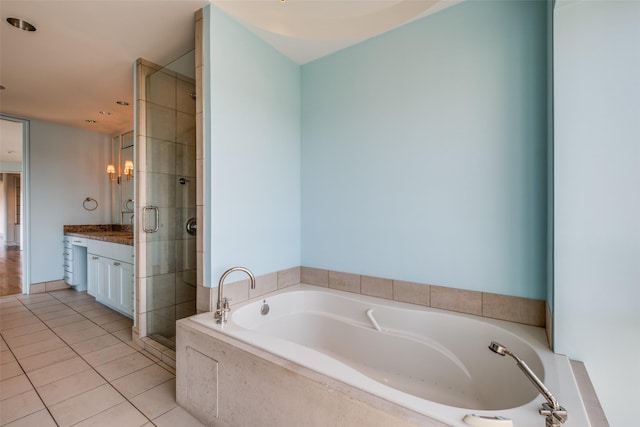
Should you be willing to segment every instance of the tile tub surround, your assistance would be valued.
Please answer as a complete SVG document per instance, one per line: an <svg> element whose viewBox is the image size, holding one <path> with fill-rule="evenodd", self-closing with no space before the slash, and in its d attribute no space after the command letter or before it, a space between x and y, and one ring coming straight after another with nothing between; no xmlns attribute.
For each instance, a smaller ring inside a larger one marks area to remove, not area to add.
<svg viewBox="0 0 640 427"><path fill-rule="evenodd" d="M215 332L187 319L178 320L176 396L177 402L195 417L205 424L230 427L241 426L274 425L287 426L310 425L379 426L442 426L446 425L359 390L219 333ZM247 376L251 381L243 380Z"/></svg>
<svg viewBox="0 0 640 427"><path fill-rule="evenodd" d="M127 224L96 224L94 225L64 225L63 230L64 234L109 242L129 245L133 245L133 225Z"/></svg>
<svg viewBox="0 0 640 427"><path fill-rule="evenodd" d="M231 297L232 305L267 293L271 291L299 283L303 283L366 295L468 314L540 327L546 327L546 305L545 301L474 291L354 274L302 266L288 269L256 277L256 290L249 290L249 280L242 280L224 285L224 297ZM217 299L217 288L212 288L215 292L210 292L209 309L200 309L199 312L215 310Z"/></svg>

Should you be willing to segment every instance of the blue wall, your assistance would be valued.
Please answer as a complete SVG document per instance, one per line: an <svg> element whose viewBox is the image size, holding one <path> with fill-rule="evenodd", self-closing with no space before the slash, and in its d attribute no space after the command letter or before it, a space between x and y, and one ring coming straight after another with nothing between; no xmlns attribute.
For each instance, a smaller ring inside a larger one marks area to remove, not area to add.
<svg viewBox="0 0 640 427"><path fill-rule="evenodd" d="M554 96L555 118L555 271L554 350L585 363L611 426L638 426L637 408L640 397L640 261L640 94L640 50L640 2L586 2L557 6L555 18L555 92Z"/></svg>
<svg viewBox="0 0 640 427"><path fill-rule="evenodd" d="M208 257L205 263L213 278L218 278L227 268L237 265L245 265L258 275L300 265L300 68L215 7L210 6L205 9L204 23L205 31L204 61L205 65L205 144L204 151L206 176L205 189L205 233L211 238L206 242ZM210 277L205 277L205 285L215 285Z"/></svg>
<svg viewBox="0 0 640 427"><path fill-rule="evenodd" d="M469 1L306 65L302 66L302 242L301 251L302 265L532 298L544 299L546 294L547 138L547 10L545 2Z"/></svg>

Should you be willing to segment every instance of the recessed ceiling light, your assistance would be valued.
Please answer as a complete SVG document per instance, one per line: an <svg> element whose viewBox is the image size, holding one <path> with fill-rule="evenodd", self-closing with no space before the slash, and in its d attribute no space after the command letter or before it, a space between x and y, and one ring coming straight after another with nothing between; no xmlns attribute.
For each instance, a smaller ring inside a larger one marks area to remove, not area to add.
<svg viewBox="0 0 640 427"><path fill-rule="evenodd" d="M106 111L102 110L98 112L101 113L99 114L106 116L112 115L111 114L111 112Z"/></svg>
<svg viewBox="0 0 640 427"><path fill-rule="evenodd" d="M9 23L9 24L15 27L25 31L31 32L36 31L36 27L30 23L22 19L13 17L10 17L5 20Z"/></svg>
<svg viewBox="0 0 640 427"><path fill-rule="evenodd" d="M119 100L115 102L118 103L116 104L123 106L128 106L129 104L128 102Z"/></svg>
<svg viewBox="0 0 640 427"><path fill-rule="evenodd" d="M88 119L84 121L90 124L95 124L96 122L96 120Z"/></svg>

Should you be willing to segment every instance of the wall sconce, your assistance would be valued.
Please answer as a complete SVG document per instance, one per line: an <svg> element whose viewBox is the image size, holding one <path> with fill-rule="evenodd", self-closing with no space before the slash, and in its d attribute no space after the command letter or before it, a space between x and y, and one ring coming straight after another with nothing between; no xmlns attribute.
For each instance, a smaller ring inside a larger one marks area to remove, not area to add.
<svg viewBox="0 0 640 427"><path fill-rule="evenodd" d="M130 160L126 160L124 166L124 175L126 176L127 180L131 180L129 179L133 178L133 167L134 169L133 162Z"/></svg>
<svg viewBox="0 0 640 427"><path fill-rule="evenodd" d="M111 181L115 181L116 180L115 171L115 166L112 164L108 164L107 167L107 172L109 176Z"/></svg>

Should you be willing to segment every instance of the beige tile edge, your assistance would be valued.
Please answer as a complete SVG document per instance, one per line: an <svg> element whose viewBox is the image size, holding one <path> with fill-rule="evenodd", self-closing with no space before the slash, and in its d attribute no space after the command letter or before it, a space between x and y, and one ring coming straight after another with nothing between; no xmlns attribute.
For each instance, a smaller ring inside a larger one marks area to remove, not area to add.
<svg viewBox="0 0 640 427"><path fill-rule="evenodd" d="M368 276L311 267L300 266L300 282L307 284L338 289L361 294L372 294L369 283L374 282L383 283L387 286L391 283L391 295L386 292L375 292L377 297L404 302L451 311L508 321L538 327L545 327L549 335L549 317L545 311L547 305L545 301L455 288ZM368 284L362 287L362 283Z"/></svg>
<svg viewBox="0 0 640 427"><path fill-rule="evenodd" d="M554 351L554 337L553 318L549 304L545 302L545 327L549 348Z"/></svg>
<svg viewBox="0 0 640 427"><path fill-rule="evenodd" d="M572 360L570 360L571 367L575 378L590 421L592 426L609 427L609 424L585 366L583 362Z"/></svg>
<svg viewBox="0 0 640 427"><path fill-rule="evenodd" d="M72 288L63 280L58 280L54 281L50 281L31 284L29 288L29 293L34 294L43 293L57 290L68 289Z"/></svg>

